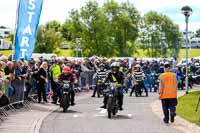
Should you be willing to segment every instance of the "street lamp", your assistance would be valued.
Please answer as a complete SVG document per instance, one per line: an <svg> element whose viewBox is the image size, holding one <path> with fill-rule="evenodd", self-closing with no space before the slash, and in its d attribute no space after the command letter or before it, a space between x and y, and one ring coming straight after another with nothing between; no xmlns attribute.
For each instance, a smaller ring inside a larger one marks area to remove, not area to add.
<svg viewBox="0 0 200 133"><path fill-rule="evenodd" d="M186 94L188 94L188 45L189 41L188 36L188 23L189 17L192 13L192 9L188 6L183 6L185 7L182 7L181 11L183 12L181 13L185 15L186 29Z"/></svg>
<svg viewBox="0 0 200 133"><path fill-rule="evenodd" d="M163 57L166 58L167 47L166 40L165 33L160 33L161 35L161 39L162 53Z"/></svg>
<svg viewBox="0 0 200 133"><path fill-rule="evenodd" d="M76 38L74 45L75 55L77 57L79 57L79 52L81 55L82 58L82 47L81 38Z"/></svg>

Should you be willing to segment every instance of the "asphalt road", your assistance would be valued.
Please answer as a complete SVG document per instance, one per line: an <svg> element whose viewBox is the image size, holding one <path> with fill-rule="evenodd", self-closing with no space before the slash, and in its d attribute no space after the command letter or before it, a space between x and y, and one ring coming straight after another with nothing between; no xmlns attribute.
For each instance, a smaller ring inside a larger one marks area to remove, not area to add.
<svg viewBox="0 0 200 133"><path fill-rule="evenodd" d="M163 124L162 119L158 118L151 110L150 103L157 99L157 94L151 93L149 97L138 97L140 98L133 97L129 97L127 94L124 99L124 111L120 111L114 118L110 119L107 118L107 113L105 109L101 109L98 107L102 105L102 98L92 98L87 96L80 100L76 100L76 106L70 107L68 112L62 114L61 110L57 110L46 118L43 122L42 127L41 125L40 133L181 133L177 130L171 126L167 126Z"/></svg>

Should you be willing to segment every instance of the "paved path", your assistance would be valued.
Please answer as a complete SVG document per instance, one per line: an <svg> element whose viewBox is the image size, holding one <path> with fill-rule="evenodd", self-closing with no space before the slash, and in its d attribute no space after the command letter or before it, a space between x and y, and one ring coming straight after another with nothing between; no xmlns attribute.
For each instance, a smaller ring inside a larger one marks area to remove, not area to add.
<svg viewBox="0 0 200 133"><path fill-rule="evenodd" d="M0 121L0 133L39 133L39 130L43 120L46 117L52 112L59 108L60 107L55 105L49 104L35 104L31 103L31 109L27 109L25 108L18 110L16 111L18 112L11 112L5 121L3 122ZM89 97L89 94L85 93L79 93L81 94L77 94L77 99L81 99L85 97Z"/></svg>
<svg viewBox="0 0 200 133"><path fill-rule="evenodd" d="M184 132L185 133L200 133L200 127L194 124L189 122L178 116L177 115L175 122L172 126L177 129ZM156 115L162 119L163 115L162 111L161 104L160 100L156 100L151 103L152 110ZM185 94L185 90L183 91L178 91L178 96L183 96ZM199 91L199 86L197 86L192 90L190 91Z"/></svg>
<svg viewBox="0 0 200 133"><path fill-rule="evenodd" d="M102 99L96 98L92 98L88 97L77 101L77 105L73 107L70 107L70 109L67 113L63 113L59 110L57 110L50 115L44 120L39 133L98 133L137 133L180 133L182 132L176 129L171 126L167 126L163 124L162 119L153 113L150 104L157 99L157 94L151 93L148 98L144 97L137 98L135 97L130 97L126 96L124 103L124 111L118 113L117 116L112 119L108 119L106 110L97 108L102 104Z"/></svg>
<svg viewBox="0 0 200 133"><path fill-rule="evenodd" d="M139 98L126 96L124 103L124 111L118 113L118 115L112 119L108 119L106 110L98 108L102 103L102 99L96 98L90 98L91 93L86 93L84 94L80 94L77 98L77 105L69 108L71 109L66 113L62 113L58 106L56 106L49 104L32 104L31 109L23 109L19 110L15 113L11 114L2 124L0 121L0 133L64 133L110 133L114 132L119 133L129 132L140 133L179 133L183 132L188 133L200 133L200 128L176 116L175 124L167 126L162 123L162 115L160 103L157 99L157 94L150 94L150 98L142 97Z"/></svg>
<svg viewBox="0 0 200 133"><path fill-rule="evenodd" d="M31 104L31 109L21 109L16 111L18 112L11 112L9 116L3 123L0 123L0 133L32 133L37 131L38 129L39 131L39 126L38 128L39 123L41 123L44 118L53 111L57 109L57 106L56 106L49 104Z"/></svg>

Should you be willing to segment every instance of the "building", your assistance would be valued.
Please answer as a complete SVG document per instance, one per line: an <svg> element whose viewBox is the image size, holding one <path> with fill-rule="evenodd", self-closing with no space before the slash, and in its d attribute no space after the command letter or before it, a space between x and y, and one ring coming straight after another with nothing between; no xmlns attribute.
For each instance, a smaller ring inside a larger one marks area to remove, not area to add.
<svg viewBox="0 0 200 133"><path fill-rule="evenodd" d="M195 37L195 38L190 39L190 47L193 48L200 48L200 38Z"/></svg>
<svg viewBox="0 0 200 133"><path fill-rule="evenodd" d="M188 33L189 45L188 43L189 46L187 47L191 48L195 48L195 46L194 45L197 45L195 44L194 43L193 37L194 39L195 33L191 31L189 31ZM182 48L185 48L186 46L186 32L185 31L181 32L183 33L183 43ZM193 45L192 44L191 42L193 41Z"/></svg>
<svg viewBox="0 0 200 133"><path fill-rule="evenodd" d="M6 50L14 48L13 47L12 42L7 41L3 39L0 39L0 50Z"/></svg>
<svg viewBox="0 0 200 133"><path fill-rule="evenodd" d="M12 29L1 26L0 29L0 37L5 38L9 37L10 33L13 33L13 30Z"/></svg>

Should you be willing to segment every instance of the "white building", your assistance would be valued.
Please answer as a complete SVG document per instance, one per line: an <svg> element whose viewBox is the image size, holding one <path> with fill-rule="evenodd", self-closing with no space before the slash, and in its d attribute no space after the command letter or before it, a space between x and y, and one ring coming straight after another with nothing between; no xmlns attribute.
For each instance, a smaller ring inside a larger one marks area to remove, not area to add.
<svg viewBox="0 0 200 133"><path fill-rule="evenodd" d="M5 38L9 36L9 34L13 32L12 29L6 28L0 28L0 37L1 37Z"/></svg>
<svg viewBox="0 0 200 133"><path fill-rule="evenodd" d="M193 48L200 48L200 38L195 38L197 37L190 39L190 47Z"/></svg>
<svg viewBox="0 0 200 133"><path fill-rule="evenodd" d="M188 45L190 46L187 46L191 48L195 48L197 47L193 45L197 45L195 44L192 45L191 41L192 43L192 40L194 44L194 39L193 41L192 39L194 38L195 34L194 32L190 31L188 33L189 44ZM182 32L183 34L184 41L182 47L185 48L186 46L186 32L184 31Z"/></svg>
<svg viewBox="0 0 200 133"><path fill-rule="evenodd" d="M12 42L7 41L3 39L0 39L0 50L5 50L12 49L13 45L12 47Z"/></svg>

